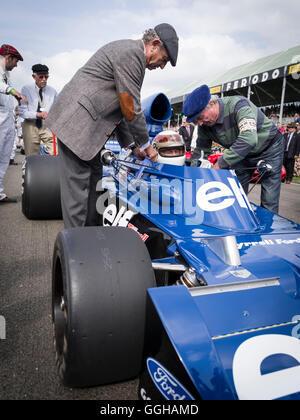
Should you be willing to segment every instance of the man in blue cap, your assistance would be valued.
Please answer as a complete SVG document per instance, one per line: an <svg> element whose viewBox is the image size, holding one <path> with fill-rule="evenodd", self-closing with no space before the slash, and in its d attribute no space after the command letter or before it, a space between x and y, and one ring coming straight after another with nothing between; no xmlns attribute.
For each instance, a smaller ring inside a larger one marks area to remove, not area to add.
<svg viewBox="0 0 300 420"><path fill-rule="evenodd" d="M183 106L183 112L187 117L188 122L195 121L198 125L198 135L196 152L200 152L202 145L212 144L213 141L225 147L226 151L218 160L214 166L215 169L225 169L234 168L238 177L246 193L248 193L248 188L253 172L251 168L256 167L259 161L263 160L272 166L272 170L264 175L261 182L261 206L278 214L281 183L281 171L283 159L283 139L275 124L264 115L262 111L246 98L241 96L233 96L221 98L211 96L208 86L202 85L193 91L186 99Z"/></svg>

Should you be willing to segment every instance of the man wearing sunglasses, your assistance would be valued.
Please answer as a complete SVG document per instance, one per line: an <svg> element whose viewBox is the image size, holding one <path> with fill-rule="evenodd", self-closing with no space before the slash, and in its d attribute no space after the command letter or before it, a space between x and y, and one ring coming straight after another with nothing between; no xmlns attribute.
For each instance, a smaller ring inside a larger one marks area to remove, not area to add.
<svg viewBox="0 0 300 420"><path fill-rule="evenodd" d="M53 134L49 129L45 127L44 122L52 105L56 98L57 94L56 90L52 87L48 86L47 83L49 76L49 69L46 65L40 64L36 64L32 66L33 76L34 82L36 83L22 87L22 94L28 99L28 104L25 104L22 100L19 109L20 117L24 118L23 129L23 134L25 153L27 155L36 154L40 154L40 144L43 142L48 153L53 155Z"/></svg>

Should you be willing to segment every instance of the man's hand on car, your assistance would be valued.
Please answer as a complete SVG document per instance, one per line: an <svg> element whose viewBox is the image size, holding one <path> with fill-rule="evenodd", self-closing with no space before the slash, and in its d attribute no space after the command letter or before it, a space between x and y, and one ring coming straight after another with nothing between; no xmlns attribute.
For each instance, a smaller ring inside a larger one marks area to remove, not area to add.
<svg viewBox="0 0 300 420"><path fill-rule="evenodd" d="M145 152L143 151L139 151L141 150L137 147L134 147L132 150L133 153L137 159L141 161L145 159L147 157Z"/></svg>
<svg viewBox="0 0 300 420"><path fill-rule="evenodd" d="M146 157L150 160L154 162L156 162L157 161L158 153L150 144L144 151L146 153Z"/></svg>
<svg viewBox="0 0 300 420"><path fill-rule="evenodd" d="M221 169L218 163L218 162L217 160L213 167L213 169Z"/></svg>

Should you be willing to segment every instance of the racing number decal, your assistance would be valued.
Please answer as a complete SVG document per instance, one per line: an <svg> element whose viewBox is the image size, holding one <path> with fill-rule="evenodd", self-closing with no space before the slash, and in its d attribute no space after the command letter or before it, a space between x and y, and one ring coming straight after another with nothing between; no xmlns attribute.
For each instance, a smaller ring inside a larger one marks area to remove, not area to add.
<svg viewBox="0 0 300 420"><path fill-rule="evenodd" d="M297 338L284 335L263 335L253 337L243 342L238 348L234 356L232 369L235 388L239 399L244 400L269 400L278 399L296 393L300 393L300 342ZM290 368L262 375L261 370L261 364L266 358L278 354L283 354L294 358L298 365Z"/></svg>

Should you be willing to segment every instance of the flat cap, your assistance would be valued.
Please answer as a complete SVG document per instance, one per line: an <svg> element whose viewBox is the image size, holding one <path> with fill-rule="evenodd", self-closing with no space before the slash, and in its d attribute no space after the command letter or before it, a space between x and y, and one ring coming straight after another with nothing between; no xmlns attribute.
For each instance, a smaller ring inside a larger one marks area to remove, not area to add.
<svg viewBox="0 0 300 420"><path fill-rule="evenodd" d="M195 120L200 113L205 109L209 102L211 98L210 90L207 85L202 85L194 90L191 94L188 95L183 105L183 112L187 117L187 122L191 122Z"/></svg>
<svg viewBox="0 0 300 420"><path fill-rule="evenodd" d="M33 73L42 74L47 74L49 72L49 68L45 65L41 64L36 64L32 66L32 69Z"/></svg>
<svg viewBox="0 0 300 420"><path fill-rule="evenodd" d="M162 23L162 24L157 25L154 29L167 50L172 67L176 66L178 54L178 40L179 40L176 32L174 28L170 24L166 23Z"/></svg>
<svg viewBox="0 0 300 420"><path fill-rule="evenodd" d="M0 48L0 55L11 55L17 58L19 59L17 60L23 61L23 57L21 55L17 50L17 49L12 46L7 44L3 44Z"/></svg>

